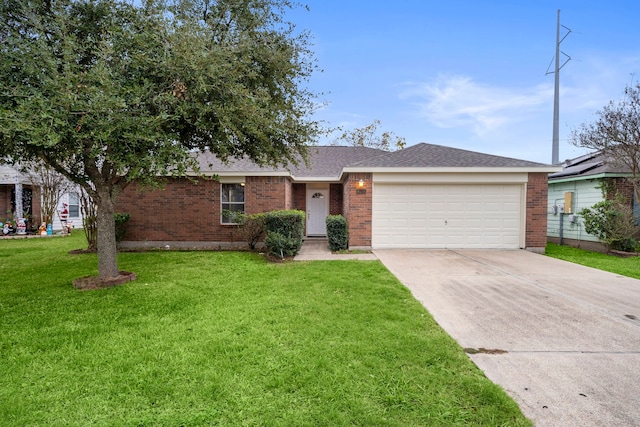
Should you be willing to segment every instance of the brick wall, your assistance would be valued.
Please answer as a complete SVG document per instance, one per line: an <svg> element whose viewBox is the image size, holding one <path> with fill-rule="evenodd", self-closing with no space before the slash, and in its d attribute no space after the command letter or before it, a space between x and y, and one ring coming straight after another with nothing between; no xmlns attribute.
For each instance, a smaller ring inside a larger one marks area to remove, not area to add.
<svg viewBox="0 0 640 427"><path fill-rule="evenodd" d="M626 202L626 205L633 209L633 203L634 197L633 192L633 184L629 179L620 177L618 178L608 178L607 185L612 189L606 193L607 199L612 200L619 196L623 198Z"/></svg>
<svg viewBox="0 0 640 427"><path fill-rule="evenodd" d="M0 185L0 221L4 222L6 219L10 219L13 221L12 196L12 189L15 187L12 185Z"/></svg>
<svg viewBox="0 0 640 427"><path fill-rule="evenodd" d="M139 191L135 183L126 188L117 200L116 211L127 212L131 214L125 241L182 241L205 242L236 242L240 240L236 234L236 225L220 225L220 216L221 204L220 200L221 184L213 180L199 179L195 183L185 178L172 178L167 180L164 189ZM285 177L245 177L245 210L248 214L280 209L287 209L291 199L291 181Z"/></svg>
<svg viewBox="0 0 640 427"><path fill-rule="evenodd" d="M270 211L273 210L290 209L292 205L292 199L291 182L288 177L272 177L266 176L255 177L247 176L245 179L245 213L250 214Z"/></svg>
<svg viewBox="0 0 640 427"><path fill-rule="evenodd" d="M547 241L547 209L548 185L546 173L528 173L526 209L526 217L525 248L539 252L543 252Z"/></svg>
<svg viewBox="0 0 640 427"><path fill-rule="evenodd" d="M330 184L330 198L329 215L343 215L343 184Z"/></svg>
<svg viewBox="0 0 640 427"><path fill-rule="evenodd" d="M292 209L300 210L306 212L306 184L294 183L292 186Z"/></svg>
<svg viewBox="0 0 640 427"><path fill-rule="evenodd" d="M14 217L15 214L14 209L14 198L15 184L9 184L7 185L0 185L0 222L4 222L8 219L11 223L15 222ZM41 220L41 210L39 189L36 187L34 188L30 185L23 185L23 191L32 191L31 206L23 205L25 210L30 209L30 215L28 227L38 227Z"/></svg>
<svg viewBox="0 0 640 427"><path fill-rule="evenodd" d="M343 214L346 218L349 226L349 247L371 247L371 243L372 199L372 173L356 173L349 175L343 185ZM358 187L358 183L361 178L364 182L364 188Z"/></svg>

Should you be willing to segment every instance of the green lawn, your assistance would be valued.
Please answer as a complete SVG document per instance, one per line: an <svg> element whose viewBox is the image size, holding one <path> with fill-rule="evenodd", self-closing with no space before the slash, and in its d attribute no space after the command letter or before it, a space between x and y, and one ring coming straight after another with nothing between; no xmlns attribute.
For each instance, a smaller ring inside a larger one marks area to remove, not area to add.
<svg viewBox="0 0 640 427"><path fill-rule="evenodd" d="M581 249L549 243L546 249L546 255L556 258L587 266L629 277L640 279L640 257L633 257L625 258L613 255L587 251Z"/></svg>
<svg viewBox="0 0 640 427"><path fill-rule="evenodd" d="M250 252L174 252L120 253L120 269L137 272L138 280L115 288L95 291L75 291L71 279L96 273L96 255L68 255L69 250L83 247L83 236L76 232L71 238L0 240L0 426L330 426L531 425L503 390L486 379L454 341L436 325L431 316L379 262L339 261L273 264Z"/></svg>

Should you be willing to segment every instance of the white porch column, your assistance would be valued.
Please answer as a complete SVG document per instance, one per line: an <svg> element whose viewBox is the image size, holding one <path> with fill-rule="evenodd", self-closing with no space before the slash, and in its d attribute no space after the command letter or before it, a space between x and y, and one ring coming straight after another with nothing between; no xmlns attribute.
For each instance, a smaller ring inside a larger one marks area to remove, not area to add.
<svg viewBox="0 0 640 427"><path fill-rule="evenodd" d="M15 177L15 220L18 221L24 216L23 201L23 184L19 181L19 177L17 174Z"/></svg>

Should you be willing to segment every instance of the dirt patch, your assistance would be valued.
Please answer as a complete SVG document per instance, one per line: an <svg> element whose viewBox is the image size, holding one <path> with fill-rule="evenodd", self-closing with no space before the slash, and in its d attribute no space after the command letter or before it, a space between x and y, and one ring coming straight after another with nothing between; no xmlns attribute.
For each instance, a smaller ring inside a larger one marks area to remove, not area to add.
<svg viewBox="0 0 640 427"><path fill-rule="evenodd" d="M74 250L69 251L70 256L71 255L88 254L92 254L97 252L96 250L84 249L76 249Z"/></svg>
<svg viewBox="0 0 640 427"><path fill-rule="evenodd" d="M120 271L118 276L104 279L97 276L87 276L74 280L73 283L74 287L79 290L92 290L109 288L123 284L132 281L136 279L136 274L131 272Z"/></svg>

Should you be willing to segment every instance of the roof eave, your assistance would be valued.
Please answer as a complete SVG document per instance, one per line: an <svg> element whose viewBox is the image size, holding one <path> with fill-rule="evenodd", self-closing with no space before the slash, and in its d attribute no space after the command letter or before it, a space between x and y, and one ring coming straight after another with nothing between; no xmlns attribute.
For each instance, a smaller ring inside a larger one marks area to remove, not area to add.
<svg viewBox="0 0 640 427"><path fill-rule="evenodd" d="M601 173L589 175L571 176L567 177L549 178L549 183L559 183L577 181L586 180L590 180L608 178L625 178L633 175L632 174L618 173L606 173Z"/></svg>
<svg viewBox="0 0 640 427"><path fill-rule="evenodd" d="M515 173L513 172L521 173L526 172L551 173L561 171L563 167L557 166L552 166L544 165L542 166L527 166L519 167L515 166L507 167L367 167L344 167L342 174L351 173L489 173Z"/></svg>

